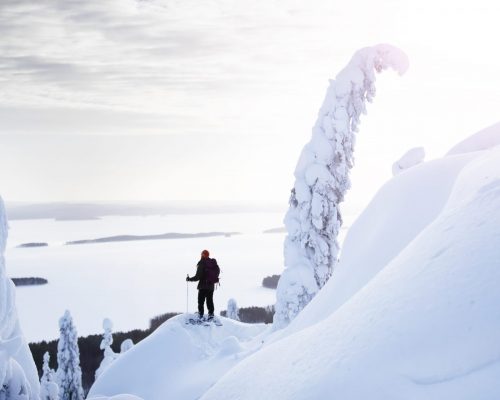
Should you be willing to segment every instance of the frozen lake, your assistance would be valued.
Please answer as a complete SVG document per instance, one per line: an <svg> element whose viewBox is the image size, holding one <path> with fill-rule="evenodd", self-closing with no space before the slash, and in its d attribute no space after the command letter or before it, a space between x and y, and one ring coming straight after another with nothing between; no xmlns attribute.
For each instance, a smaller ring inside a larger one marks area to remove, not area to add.
<svg viewBox="0 0 500 400"><path fill-rule="evenodd" d="M236 298L239 306L267 306L275 303L275 291L261 287L264 276L281 273L283 266L282 254L284 233L262 233L268 229L282 226L283 213L243 213L235 214L179 215L135 217L108 217L97 220L70 221L40 220L11 220L6 256L8 276L13 277L37 276L48 279L49 284L41 286L17 287L17 306L24 334L30 342L58 338L58 320L67 308L72 314L80 336L102 332L102 318L111 318L114 323L114 330L121 331L147 327L151 317L167 312L182 312L186 310L187 290L185 276L194 274L201 250L207 248L218 261L222 271L220 288L216 290L214 297L217 313L226 308L227 299ZM242 233L228 237L132 241L75 245L64 245L68 241L97 238L118 235L150 235L168 233L196 233L213 231ZM196 311L196 283L189 283L189 311ZM21 243L46 242L49 247L17 248Z"/></svg>

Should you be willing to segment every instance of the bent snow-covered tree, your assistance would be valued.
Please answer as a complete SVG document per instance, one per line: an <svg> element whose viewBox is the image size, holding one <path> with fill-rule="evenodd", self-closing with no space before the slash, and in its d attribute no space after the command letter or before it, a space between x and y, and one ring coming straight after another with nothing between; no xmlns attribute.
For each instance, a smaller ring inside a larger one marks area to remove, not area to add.
<svg viewBox="0 0 500 400"><path fill-rule="evenodd" d="M358 50L344 69L331 81L317 119L312 131L312 137L302 150L295 172L295 183L291 193L289 208L285 218L285 223L288 234L284 244L285 268L278 284L276 310L274 325L277 329L284 327L303 309L330 278L339 253L338 236L342 223L339 205L344 199L345 194L350 187L349 173L354 164L353 153L355 141L355 134L358 130L361 114L366 113L366 102L371 102L375 94L375 72L380 72L391 66L401 74L405 72L408 66L407 56L400 50L390 45L379 45Z"/></svg>
<svg viewBox="0 0 500 400"><path fill-rule="evenodd" d="M117 359L118 355L112 350L111 346L113 342L112 330L113 326L112 321L106 317L103 321L103 327L104 331L103 338L100 345L100 349L104 351L104 356L102 361L99 367L94 374L96 379Z"/></svg>

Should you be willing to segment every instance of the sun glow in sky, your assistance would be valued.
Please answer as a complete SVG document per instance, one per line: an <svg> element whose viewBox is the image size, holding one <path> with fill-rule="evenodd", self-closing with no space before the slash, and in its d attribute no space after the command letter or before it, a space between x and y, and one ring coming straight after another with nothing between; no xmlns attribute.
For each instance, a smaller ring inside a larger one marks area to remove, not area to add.
<svg viewBox="0 0 500 400"><path fill-rule="evenodd" d="M293 181L293 170L301 149L308 139L329 80L343 67L358 48L384 42L398 46L408 54L411 67L404 77L386 71L377 82L377 97L362 120L357 146L351 202L365 204L377 188L390 177L392 163L411 147L425 146L428 159L443 155L455 143L498 120L500 100L500 58L498 50L500 4L496 1L485 1L315 0L306 2L286 0L206 0L135 0L43 1L3 0L0 4L0 190L6 200L44 201L127 200L189 200L262 201L286 204Z"/></svg>

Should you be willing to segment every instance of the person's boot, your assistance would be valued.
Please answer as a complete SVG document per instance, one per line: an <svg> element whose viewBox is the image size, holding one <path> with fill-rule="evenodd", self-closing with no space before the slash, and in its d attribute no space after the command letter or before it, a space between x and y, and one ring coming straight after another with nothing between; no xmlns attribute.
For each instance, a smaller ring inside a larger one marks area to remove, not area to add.
<svg viewBox="0 0 500 400"><path fill-rule="evenodd" d="M213 321L214 317L214 315L212 314L208 314L207 322L208 321Z"/></svg>

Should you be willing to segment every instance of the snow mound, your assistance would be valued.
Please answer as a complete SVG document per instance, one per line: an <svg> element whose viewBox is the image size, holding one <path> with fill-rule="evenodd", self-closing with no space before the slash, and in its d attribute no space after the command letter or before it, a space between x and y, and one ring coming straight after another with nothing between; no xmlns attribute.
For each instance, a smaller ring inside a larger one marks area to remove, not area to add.
<svg viewBox="0 0 500 400"><path fill-rule="evenodd" d="M423 162L425 158L425 151L423 147L417 147L409 150L397 161L393 164L392 169L393 177L405 170Z"/></svg>
<svg viewBox="0 0 500 400"><path fill-rule="evenodd" d="M185 323L187 315L180 315L167 321L150 336L123 354L99 376L89 393L89 397L110 396L127 393L149 400L180 399L197 399L217 380L244 357L246 352L254 352L255 341L249 342L268 328L264 324L251 325L220 317L223 326L190 325Z"/></svg>
<svg viewBox="0 0 500 400"><path fill-rule="evenodd" d="M215 384L201 399L313 399L326 398L359 399L443 399L500 398L500 346L500 315L498 311L500 272L500 147L472 155L464 155L421 165L395 178L384 187L365 212L362 221L377 226L364 233L359 221L349 234L365 241L347 244L344 257L352 270L343 269L342 275L335 276L301 314L329 313L326 319L312 318L320 321L272 343L240 362ZM401 215L403 204L400 195L410 201L405 210L410 214L414 207L418 215ZM382 213L383 221L377 219L378 212ZM439 181L445 188L433 186ZM345 290L337 281L348 285ZM352 253L356 244L358 256ZM369 246L378 243L378 250Z"/></svg>
<svg viewBox="0 0 500 400"><path fill-rule="evenodd" d="M480 131L454 146L446 155L448 156L453 155L484 150L500 145L500 122Z"/></svg>

